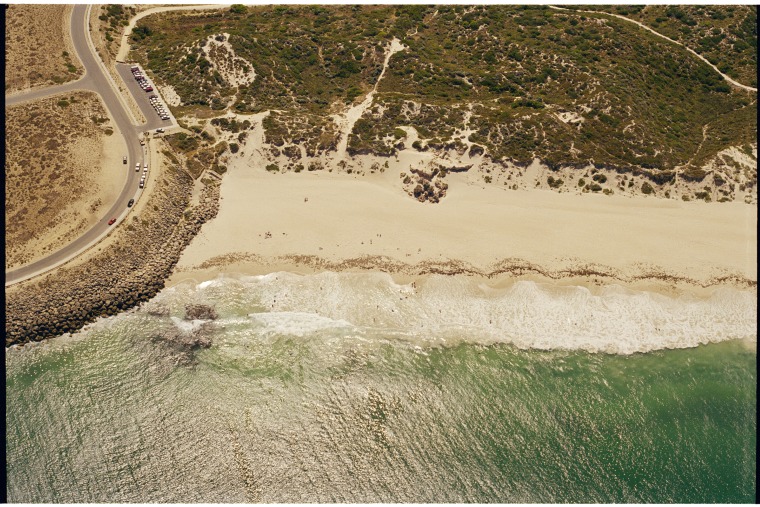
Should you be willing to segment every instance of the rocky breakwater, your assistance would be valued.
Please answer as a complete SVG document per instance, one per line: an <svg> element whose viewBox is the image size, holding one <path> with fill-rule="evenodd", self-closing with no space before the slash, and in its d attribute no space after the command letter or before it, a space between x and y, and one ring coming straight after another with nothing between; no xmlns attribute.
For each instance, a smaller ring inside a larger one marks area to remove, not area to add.
<svg viewBox="0 0 760 507"><path fill-rule="evenodd" d="M205 181L198 204L189 207L194 180L180 168L173 166L164 171L140 213L133 213L114 233L113 243L98 252L85 254L84 259L69 267L65 266L40 277L9 287L6 293L6 346L40 340L76 331L97 318L118 314L152 298L163 288L184 248L199 231L203 223L217 215L219 203L219 181Z"/></svg>

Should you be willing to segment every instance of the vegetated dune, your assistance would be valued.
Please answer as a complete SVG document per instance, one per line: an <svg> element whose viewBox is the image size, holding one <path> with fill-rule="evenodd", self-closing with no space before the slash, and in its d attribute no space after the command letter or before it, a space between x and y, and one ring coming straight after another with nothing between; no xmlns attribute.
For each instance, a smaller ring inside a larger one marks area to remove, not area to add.
<svg viewBox="0 0 760 507"><path fill-rule="evenodd" d="M756 30L757 16L756 6L750 5L638 5L588 6L570 7L585 10L604 11L627 17L635 21L641 22L660 33L684 44L706 58L723 72L742 83L753 87L757 87L757 34Z"/></svg>
<svg viewBox="0 0 760 507"><path fill-rule="evenodd" d="M58 96L6 108L6 269L20 266L51 253L58 247L73 239L100 218L105 208L115 197L126 174L114 175L114 169L122 170L120 141L114 133L112 123L97 95L89 92L81 92L70 95Z"/></svg>
<svg viewBox="0 0 760 507"><path fill-rule="evenodd" d="M131 57L144 64L160 87L171 87L174 116L185 122L214 115L271 113L264 119L265 134L273 159L284 154L292 171L307 168L321 155L345 150L350 157L371 154L390 157L398 154L411 127L417 133L412 145L418 152L470 153L503 166L527 167L537 158L553 170L597 168L628 176L646 174L651 185L697 183L701 187L684 198L755 201L756 170L716 162L713 176L704 167L726 150L736 150L752 162L757 130L755 93L732 86L716 71L685 48L609 14L556 11L545 6L498 6L363 6L253 7L193 13L178 12L157 14L141 19L131 34ZM722 8L715 11L727 19L700 18L705 26L742 34L743 18ZM337 121L349 110L361 113L347 133ZM554 176L546 184L558 190L567 187L568 178ZM588 192L617 191L621 183L609 188L595 180ZM394 38L405 48L385 60ZM680 199L683 193L665 190L656 194ZM487 173L483 180L498 180Z"/></svg>
<svg viewBox="0 0 760 507"><path fill-rule="evenodd" d="M82 75L83 67L74 53L70 38L69 14L71 7L64 5L17 5L10 5L6 12L6 30L5 34L6 52L6 69L5 92L9 93L39 86L59 84L74 80Z"/></svg>

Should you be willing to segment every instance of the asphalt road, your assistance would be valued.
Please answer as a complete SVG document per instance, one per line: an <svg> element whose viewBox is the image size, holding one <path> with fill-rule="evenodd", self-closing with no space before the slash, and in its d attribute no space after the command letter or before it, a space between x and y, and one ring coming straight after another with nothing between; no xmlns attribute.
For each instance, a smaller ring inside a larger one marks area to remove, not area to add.
<svg viewBox="0 0 760 507"><path fill-rule="evenodd" d="M142 172L135 172L134 167L137 162L144 163L145 152L139 143L139 134L150 126L150 122L144 126L136 126L132 124L130 118L99 61L98 57L88 45L87 22L88 6L79 4L74 7L71 20L71 32L74 48L85 69L85 76L75 82L18 95L6 97L6 106L40 98L57 93L78 90L92 90L99 94L126 143L126 153L120 153L118 166L104 168L108 171L127 171L126 183L120 194L109 210L102 215L96 225L75 240L49 256L17 269L6 272L6 286L24 280L53 268L71 259L98 241L111 229L117 225L109 226L108 221L112 218L123 219L128 212L127 203L132 198L136 198L139 193L139 179ZM122 164L121 156L128 155L128 164Z"/></svg>

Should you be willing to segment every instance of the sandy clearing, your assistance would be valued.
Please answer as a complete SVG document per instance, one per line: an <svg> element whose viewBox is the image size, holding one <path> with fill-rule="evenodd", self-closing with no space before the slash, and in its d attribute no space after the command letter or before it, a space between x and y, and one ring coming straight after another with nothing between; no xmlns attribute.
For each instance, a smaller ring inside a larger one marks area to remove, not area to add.
<svg viewBox="0 0 760 507"><path fill-rule="evenodd" d="M211 64L213 70L218 72L224 82L231 87L238 87L252 84L255 80L256 74L253 64L244 58L237 56L232 46L229 41L230 35L228 32L207 37L206 42L202 47L202 51ZM221 41L217 39L220 35L223 40Z"/></svg>
<svg viewBox="0 0 760 507"><path fill-rule="evenodd" d="M161 87L161 92L165 99L167 104L174 107L182 105L181 99L174 89L171 85L166 85Z"/></svg>

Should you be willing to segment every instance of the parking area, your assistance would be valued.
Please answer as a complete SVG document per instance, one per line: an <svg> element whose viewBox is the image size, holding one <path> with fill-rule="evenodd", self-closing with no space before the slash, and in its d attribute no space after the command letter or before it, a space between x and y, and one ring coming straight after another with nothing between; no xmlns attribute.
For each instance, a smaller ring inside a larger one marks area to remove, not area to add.
<svg viewBox="0 0 760 507"><path fill-rule="evenodd" d="M129 91L133 96L138 106L146 119L146 124L141 127L146 130L150 130L158 128L169 128L175 126L176 122L167 105L160 95L158 90L139 65L125 63L116 65L117 71L125 83Z"/></svg>

